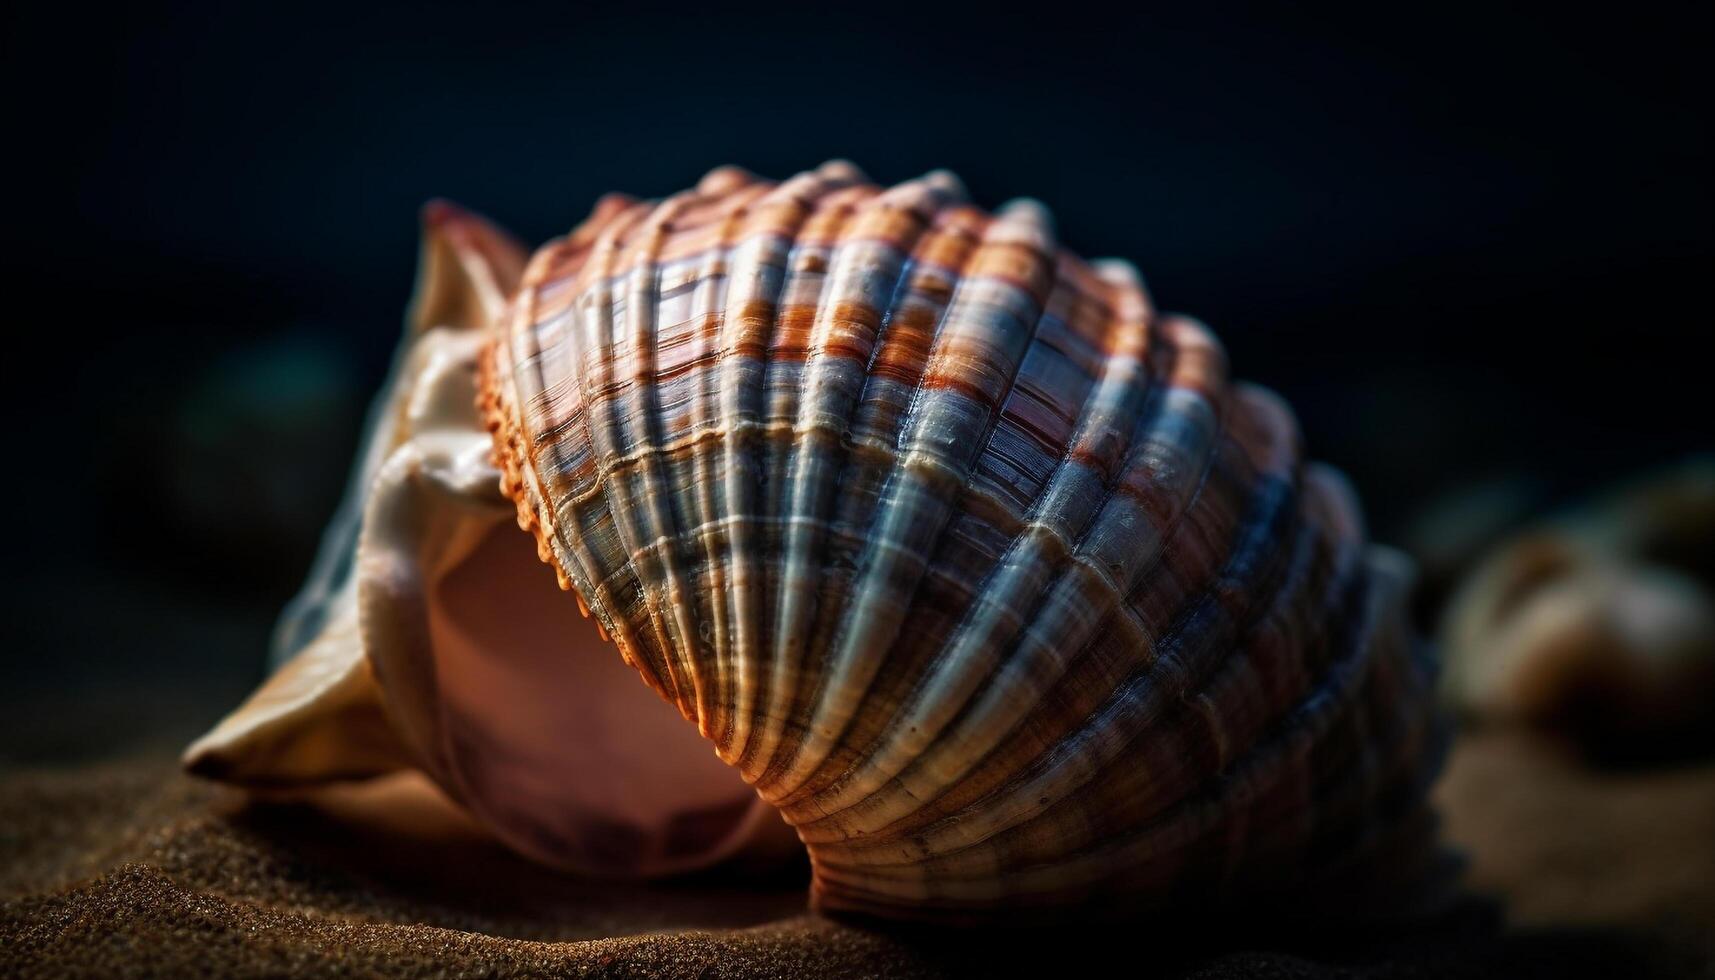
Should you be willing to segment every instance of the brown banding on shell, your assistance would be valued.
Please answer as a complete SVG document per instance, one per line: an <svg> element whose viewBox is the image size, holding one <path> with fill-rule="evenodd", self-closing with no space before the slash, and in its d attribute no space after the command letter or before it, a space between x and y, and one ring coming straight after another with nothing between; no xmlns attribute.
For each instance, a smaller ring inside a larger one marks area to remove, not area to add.
<svg viewBox="0 0 1715 980"><path fill-rule="evenodd" d="M507 493L545 558L632 663L797 830L811 852L819 905L891 916L969 919L1102 903L1110 909L1307 888L1387 858L1407 878L1429 860L1423 792L1440 758L1426 667L1413 652L1398 599L1405 579L1396 560L1366 549L1354 499L1336 475L1304 466L1291 413L1272 395L1227 383L1225 355L1202 325L1155 312L1129 266L1086 263L1057 245L1044 209L1028 202L985 215L943 174L882 191L840 163L774 185L727 168L660 204L606 201L570 238L538 252L482 360L482 405Z"/></svg>

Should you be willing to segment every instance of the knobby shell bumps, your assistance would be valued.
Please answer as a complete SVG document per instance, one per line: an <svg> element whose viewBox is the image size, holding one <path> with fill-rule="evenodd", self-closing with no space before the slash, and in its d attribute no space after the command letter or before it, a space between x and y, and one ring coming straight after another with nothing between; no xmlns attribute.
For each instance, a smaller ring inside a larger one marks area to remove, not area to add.
<svg viewBox="0 0 1715 980"><path fill-rule="evenodd" d="M726 168L661 203L606 197L583 225L533 256L486 222L442 204L428 209L423 271L400 359L317 570L281 623L275 677L186 754L193 771L249 786L296 786L416 767L515 850L583 874L651 876L808 849L818 907L894 917L978 922L1288 898L1296 911L1331 904L1366 913L1424 900L1443 877L1424 795L1442 751L1427 676L1403 622L1404 562L1365 543L1355 499L1337 474L1302 462L1294 419L1273 395L1227 381L1224 352L1201 324L1155 311L1130 265L1084 262L1059 247L1041 206L1019 201L991 215L965 202L957 180L941 172L884 191L837 162L777 184ZM536 559L550 563L577 603L558 592Z"/></svg>
<svg viewBox="0 0 1715 980"><path fill-rule="evenodd" d="M579 229L535 254L480 359L482 409L521 525L623 655L795 829L811 855L818 906L893 916L965 919L1095 903L1110 909L1417 875L1432 863L1424 791L1440 756L1425 667L1414 655L1401 608L1401 562L1366 546L1354 497L1335 473L1302 463L1294 419L1273 395L1227 381L1223 351L1201 324L1156 312L1129 265L1084 262L1059 247L1043 208L1021 201L990 215L964 202L957 180L940 172L884 191L838 162L776 185L728 168L659 203L606 198Z"/></svg>

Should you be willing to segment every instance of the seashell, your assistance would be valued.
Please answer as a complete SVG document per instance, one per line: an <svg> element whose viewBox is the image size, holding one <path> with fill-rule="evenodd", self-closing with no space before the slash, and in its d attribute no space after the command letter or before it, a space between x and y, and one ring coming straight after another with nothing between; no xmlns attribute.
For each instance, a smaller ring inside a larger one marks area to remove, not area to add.
<svg viewBox="0 0 1715 980"><path fill-rule="evenodd" d="M1478 565L1455 595L1442 621L1441 637L1449 658L1441 689L1450 705L1473 719L1561 730L1576 737L1597 754L1616 761L1702 751L1715 741L1715 545L1715 457L1697 457L1555 516L1507 539Z"/></svg>
<svg viewBox="0 0 1715 980"><path fill-rule="evenodd" d="M442 203L425 209L426 238L416 299L393 377L375 408L348 494L306 586L285 612L275 638L276 672L249 701L186 751L185 763L195 773L253 788L311 788L332 780L363 778L407 767L421 769L501 840L527 855L592 876L645 876L677 873L740 857L766 863L797 854L800 846L784 824L612 655L542 569L529 538L518 532L476 410L476 363L487 329L515 288L526 258L523 248L480 219Z"/></svg>
<svg viewBox="0 0 1715 980"><path fill-rule="evenodd" d="M603 652L570 622L539 631L510 606L525 584L483 590L492 575L471 575L466 603L488 613L470 637L422 635L439 599L435 587L393 588L447 562L437 517L502 490L562 585L643 682L689 721L746 790L784 818L810 855L816 907L901 918L963 921L1313 893L1357 909L1421 899L1438 863L1424 794L1442 756L1429 667L1410 638L1402 604L1410 573L1397 554L1367 546L1355 497L1338 473L1304 461L1291 411L1265 390L1228 383L1223 349L1202 324L1156 312L1129 264L1083 261L1057 245L1046 210L1025 200L985 214L945 172L881 190L848 164L833 163L776 185L728 167L660 203L607 197L575 232L538 250L505 302L488 303L478 388L498 478L487 489L462 415L456 444L470 480L443 478L439 498L400 520L384 502L401 496L389 459L370 486L355 574L361 655L373 694L411 756L507 841L546 861L589 867L588 829L544 789L567 775L545 726L591 704L574 681ZM693 864L750 852L765 821L736 827L729 811L718 845L681 848ZM191 752L193 765L229 770L261 755L218 730ZM541 679L499 691L469 690L456 662ZM507 744L469 734L523 715ZM430 434L412 430L394 451L421 451ZM521 775L505 787L480 777L491 770ZM401 575L370 557L403 555Z"/></svg>

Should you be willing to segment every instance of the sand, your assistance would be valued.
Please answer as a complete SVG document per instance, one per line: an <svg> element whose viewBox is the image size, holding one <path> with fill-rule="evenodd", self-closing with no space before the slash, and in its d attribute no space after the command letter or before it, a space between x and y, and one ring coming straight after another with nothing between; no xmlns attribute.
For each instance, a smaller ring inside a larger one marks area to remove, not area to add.
<svg viewBox="0 0 1715 980"><path fill-rule="evenodd" d="M0 976L423 977L938 977L1107 972L1178 978L1633 976L1715 976L1715 762L1646 772L1591 772L1552 747L1517 735L1463 738L1439 793L1450 837L1470 852L1469 886L1506 904L1473 898L1436 920L1391 928L1305 930L1198 917L1077 930L925 931L826 919L804 911L804 868L732 871L668 884L642 885L577 881L533 867L486 840L454 810L410 779L300 799L255 800L180 776L168 758L0 775Z"/></svg>

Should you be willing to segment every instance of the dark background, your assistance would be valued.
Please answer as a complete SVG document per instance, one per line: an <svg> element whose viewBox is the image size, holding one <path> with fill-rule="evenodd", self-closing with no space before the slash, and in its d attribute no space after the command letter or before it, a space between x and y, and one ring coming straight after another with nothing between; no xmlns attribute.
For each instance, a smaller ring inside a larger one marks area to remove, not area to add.
<svg viewBox="0 0 1715 980"><path fill-rule="evenodd" d="M419 204L443 195L489 215L533 244L569 228L605 190L662 195L729 161L777 178L841 155L888 183L945 165L987 206L1027 193L1055 209L1063 240L1082 253L1133 258L1162 307L1194 313L1218 330L1239 376L1274 386L1297 407L1314 455L1343 467L1361 488L1378 538L1410 543L1426 507L1473 486L1523 487L1541 505L1709 445L1711 4L1431 4L1416 10L1186 5L1106 15L1058 4L941 14L924 7L723 11L612 4L600 10L490 4L186 4L106 12L76 4L10 4L5 34L8 497L0 694L0 763L30 764L171 746L213 720L260 676L268 627L303 573L342 484L366 404L384 374L413 278Z"/></svg>

